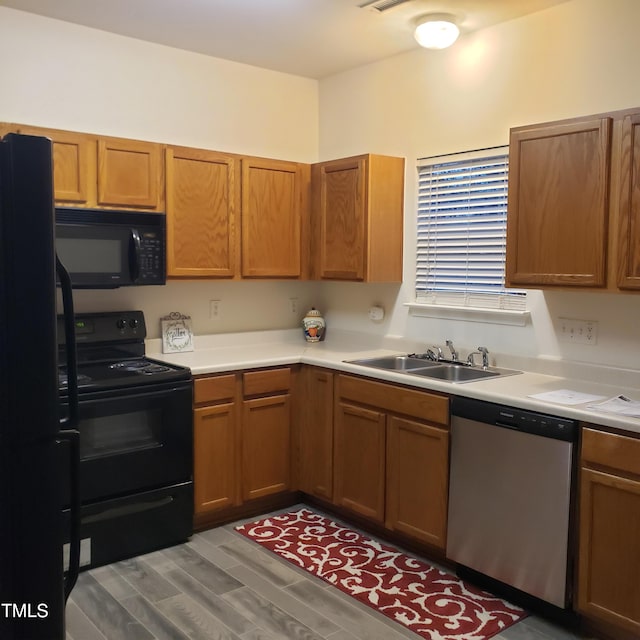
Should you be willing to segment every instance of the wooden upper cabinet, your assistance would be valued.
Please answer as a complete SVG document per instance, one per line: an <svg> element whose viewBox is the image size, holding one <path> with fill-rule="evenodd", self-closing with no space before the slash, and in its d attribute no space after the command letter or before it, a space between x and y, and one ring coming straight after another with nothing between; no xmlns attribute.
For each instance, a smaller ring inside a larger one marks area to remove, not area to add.
<svg viewBox="0 0 640 640"><path fill-rule="evenodd" d="M49 137L53 143L54 196L56 204L69 206L111 209L115 208L160 211L164 210L164 187L163 148L161 144L134 140L105 137L89 134L17 124L13 125L0 125L18 133Z"/></svg>
<svg viewBox="0 0 640 640"><path fill-rule="evenodd" d="M264 159L242 158L242 277L271 277L300 278L303 272L302 256L303 218L306 206L304 178L305 168L297 163Z"/></svg>
<svg viewBox="0 0 640 640"><path fill-rule="evenodd" d="M621 185L620 194L618 236L618 262L617 285L622 289L640 289L640 112L625 116L622 125L621 160L620 173Z"/></svg>
<svg viewBox="0 0 640 640"><path fill-rule="evenodd" d="M126 207L158 210L162 204L163 187L162 146L155 143L112 138L98 138L98 205L108 207Z"/></svg>
<svg viewBox="0 0 640 640"><path fill-rule="evenodd" d="M312 191L312 232L313 274L316 278L375 282L402 282L403 209L404 195L404 159L369 154L360 156L320 163L312 165L311 185Z"/></svg>
<svg viewBox="0 0 640 640"><path fill-rule="evenodd" d="M238 253L236 223L240 205L239 160L234 157L210 151L178 147L167 147L166 152L167 264L168 276L197 277L204 276L230 278L238 274Z"/></svg>
<svg viewBox="0 0 640 640"><path fill-rule="evenodd" d="M612 117L580 119L559 123L512 129L510 137L506 275L507 286L547 286L552 285L591 287L606 286L607 268L606 262L609 218L609 193Z"/></svg>
<svg viewBox="0 0 640 640"><path fill-rule="evenodd" d="M94 206L96 201L96 153L97 137L88 134L26 126L18 124L15 132L49 137L53 144L54 196L57 203L75 206Z"/></svg>

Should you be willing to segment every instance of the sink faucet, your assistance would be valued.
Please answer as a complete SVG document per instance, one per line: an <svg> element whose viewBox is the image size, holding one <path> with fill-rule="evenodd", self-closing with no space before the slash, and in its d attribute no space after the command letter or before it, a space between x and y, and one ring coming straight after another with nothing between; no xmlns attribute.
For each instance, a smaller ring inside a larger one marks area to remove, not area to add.
<svg viewBox="0 0 640 640"><path fill-rule="evenodd" d="M430 359L432 359L436 361L439 360L443 360L444 356L441 347L437 346L438 345L433 345L433 349L437 350L437 356L432 350L432 349L427 349L427 353Z"/></svg>
<svg viewBox="0 0 640 640"><path fill-rule="evenodd" d="M449 349L451 353L452 359L452 361L457 362L459 358L459 354L458 353L455 349L452 341L450 340L446 340L446 345Z"/></svg>
<svg viewBox="0 0 640 640"><path fill-rule="evenodd" d="M488 349L485 347L478 347L478 350L473 352L468 355L467 359L467 363L470 367L475 365L474 358L475 355L482 355L482 367L484 370L488 369L489 364L488 355Z"/></svg>

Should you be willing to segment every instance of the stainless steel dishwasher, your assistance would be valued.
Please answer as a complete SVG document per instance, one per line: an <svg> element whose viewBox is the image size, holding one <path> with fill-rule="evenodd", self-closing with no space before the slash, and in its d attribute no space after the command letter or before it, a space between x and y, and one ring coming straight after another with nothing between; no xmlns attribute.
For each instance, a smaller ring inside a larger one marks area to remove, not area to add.
<svg viewBox="0 0 640 640"><path fill-rule="evenodd" d="M574 421L465 398L456 398L452 402L450 487L448 518L447 557L457 563L462 570L469 569L562 609L570 606L569 571L569 548L573 458L578 429Z"/></svg>

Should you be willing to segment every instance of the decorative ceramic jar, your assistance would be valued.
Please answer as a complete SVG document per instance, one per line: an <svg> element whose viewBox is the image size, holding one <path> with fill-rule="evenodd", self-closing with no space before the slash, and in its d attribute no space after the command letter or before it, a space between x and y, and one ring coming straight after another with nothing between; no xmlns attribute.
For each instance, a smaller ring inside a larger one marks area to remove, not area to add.
<svg viewBox="0 0 640 640"><path fill-rule="evenodd" d="M325 321L319 311L313 308L307 312L302 322L305 338L307 342L318 342L323 340L326 326Z"/></svg>

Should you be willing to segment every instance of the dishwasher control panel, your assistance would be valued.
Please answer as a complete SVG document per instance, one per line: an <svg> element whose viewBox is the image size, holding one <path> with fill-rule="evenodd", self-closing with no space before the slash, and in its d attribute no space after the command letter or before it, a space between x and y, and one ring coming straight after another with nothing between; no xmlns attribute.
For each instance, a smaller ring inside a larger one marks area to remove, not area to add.
<svg viewBox="0 0 640 640"><path fill-rule="evenodd" d="M573 420L549 415L461 397L455 397L452 402L452 414L472 420L485 423L526 432L546 437L573 442L577 440L578 430L577 422Z"/></svg>

